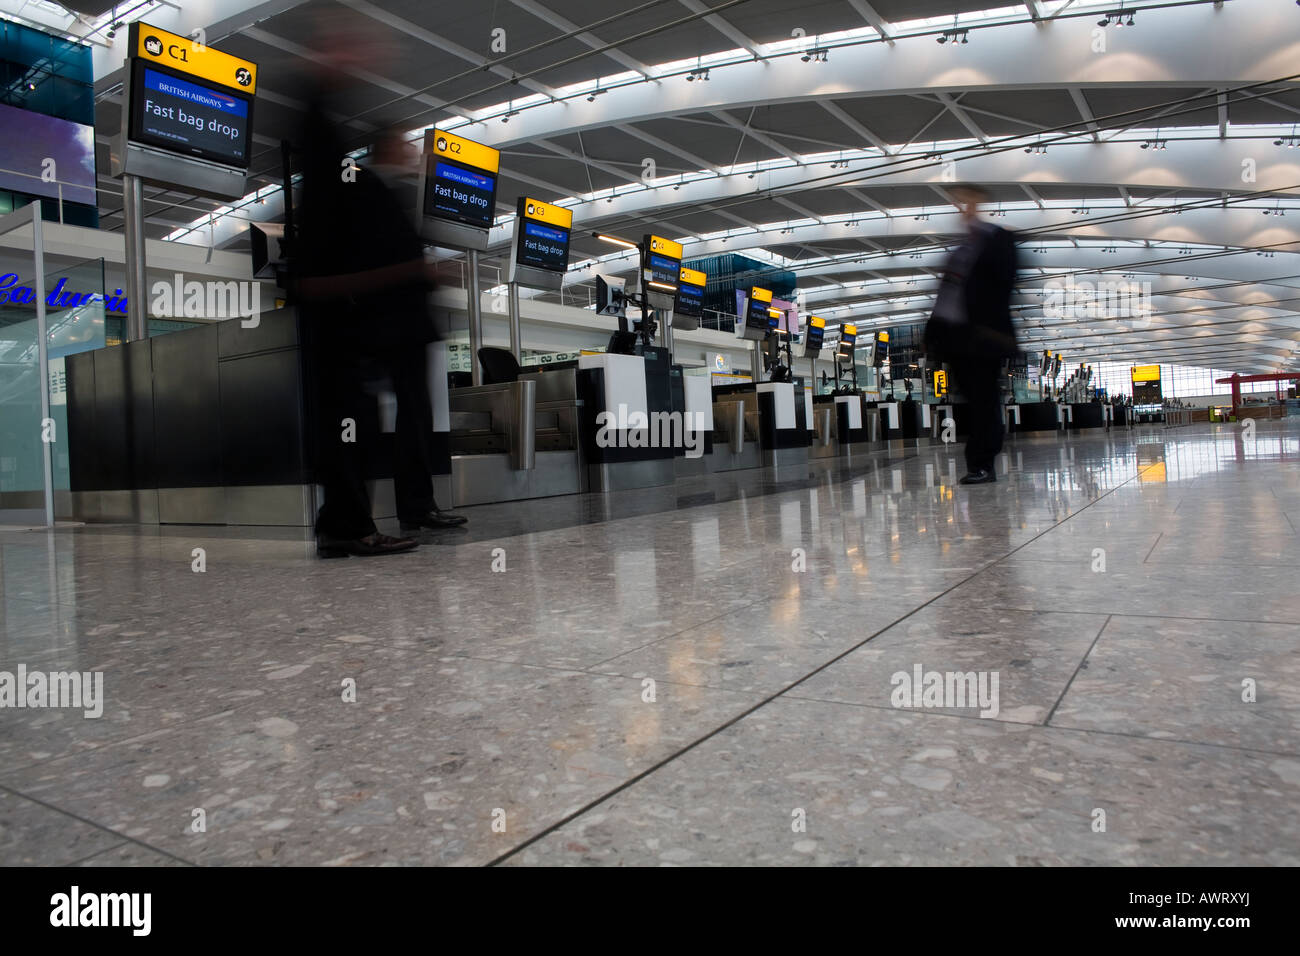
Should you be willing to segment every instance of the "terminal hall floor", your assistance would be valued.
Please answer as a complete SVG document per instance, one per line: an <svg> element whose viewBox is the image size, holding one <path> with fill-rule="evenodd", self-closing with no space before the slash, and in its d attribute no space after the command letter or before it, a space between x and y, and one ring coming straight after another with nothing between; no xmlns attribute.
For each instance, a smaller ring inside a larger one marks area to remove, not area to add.
<svg viewBox="0 0 1300 956"><path fill-rule="evenodd" d="M1252 440L1233 425L1031 436L1010 441L996 485L959 487L960 445L812 465L796 474L757 472L683 480L676 488L465 509L472 529L395 558L318 561L303 532L269 529L87 527L0 534L0 672L102 672L103 716L52 708L0 709L0 864L1048 864L1300 864L1300 420L1260 423ZM976 675L985 701L954 699L948 674ZM193 548L205 549L206 571L193 571Z"/></svg>

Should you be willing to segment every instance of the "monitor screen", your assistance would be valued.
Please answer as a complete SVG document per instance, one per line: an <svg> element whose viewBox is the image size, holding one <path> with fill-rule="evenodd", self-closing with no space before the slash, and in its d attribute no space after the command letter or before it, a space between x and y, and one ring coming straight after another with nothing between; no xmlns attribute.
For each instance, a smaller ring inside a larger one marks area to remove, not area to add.
<svg viewBox="0 0 1300 956"><path fill-rule="evenodd" d="M702 317L702 301L704 290L703 286L683 282L678 285L676 305L674 311L678 315L694 317Z"/></svg>
<svg viewBox="0 0 1300 956"><path fill-rule="evenodd" d="M191 76L186 76L138 58L134 61L131 98L130 140L179 154L207 160L242 169L248 167L252 124L252 97Z"/></svg>
<svg viewBox="0 0 1300 956"><path fill-rule="evenodd" d="M648 268L650 272L649 280L676 287L679 283L680 271L680 263L676 260L650 252L648 256Z"/></svg>
<svg viewBox="0 0 1300 956"><path fill-rule="evenodd" d="M520 219L521 228L518 240L518 263L552 271L563 272L567 270L568 263L570 231L526 219Z"/></svg>
<svg viewBox="0 0 1300 956"><path fill-rule="evenodd" d="M494 221L497 176L432 156L429 160L427 188L425 194L425 215L489 229Z"/></svg>
<svg viewBox="0 0 1300 956"><path fill-rule="evenodd" d="M840 355L846 358L852 356L856 346L856 340L857 334L855 326L845 325L841 325L840 332L839 345L837 350Z"/></svg>
<svg viewBox="0 0 1300 956"><path fill-rule="evenodd" d="M807 326L804 342L806 351L810 353L818 352L823 348L825 327L822 319L811 317Z"/></svg>

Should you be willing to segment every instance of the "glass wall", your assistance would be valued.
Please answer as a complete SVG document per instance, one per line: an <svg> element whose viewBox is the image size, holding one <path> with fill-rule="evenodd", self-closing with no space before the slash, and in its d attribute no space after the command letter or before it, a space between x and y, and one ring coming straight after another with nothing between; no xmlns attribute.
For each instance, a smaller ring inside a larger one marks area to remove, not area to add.
<svg viewBox="0 0 1300 956"><path fill-rule="evenodd" d="M1227 371L1180 365L1161 364L1162 395L1166 398L1180 398L1215 395L1231 396L1232 389L1230 383L1216 384L1215 380L1229 377L1233 374ZM1102 362L1094 364L1094 381L1111 395L1132 395L1131 364L1125 363ZM1240 387L1243 393L1273 393L1276 387L1274 382L1244 383Z"/></svg>

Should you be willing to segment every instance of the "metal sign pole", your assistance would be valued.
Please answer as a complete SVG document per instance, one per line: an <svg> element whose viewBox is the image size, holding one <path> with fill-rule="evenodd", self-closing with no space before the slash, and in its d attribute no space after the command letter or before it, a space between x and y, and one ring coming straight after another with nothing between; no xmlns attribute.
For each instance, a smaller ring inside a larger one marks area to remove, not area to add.
<svg viewBox="0 0 1300 956"><path fill-rule="evenodd" d="M46 288L45 284L42 222L40 214L41 203L35 202L28 205L33 211L33 244L35 268L34 280L36 300L39 376L41 399L43 472L45 526L54 527L52 455L52 441L45 440L44 429L51 418L50 413L48 337L45 305Z"/></svg>
<svg viewBox="0 0 1300 956"><path fill-rule="evenodd" d="M510 350L517 363L521 361L521 348L520 305L519 286L517 282L509 282L508 289L509 323Z"/></svg>
<svg viewBox="0 0 1300 956"><path fill-rule="evenodd" d="M127 173L122 176L123 188L123 211L125 226L125 255L128 314L124 337L125 341L137 341L147 338L147 305L145 289L146 258L144 237L142 180L139 176Z"/></svg>
<svg viewBox="0 0 1300 956"><path fill-rule="evenodd" d="M479 282L479 253L474 250L467 250L466 255L467 270L466 285L471 370L472 374L472 385L477 386L483 384L481 367L478 358L478 352L482 345L481 297Z"/></svg>

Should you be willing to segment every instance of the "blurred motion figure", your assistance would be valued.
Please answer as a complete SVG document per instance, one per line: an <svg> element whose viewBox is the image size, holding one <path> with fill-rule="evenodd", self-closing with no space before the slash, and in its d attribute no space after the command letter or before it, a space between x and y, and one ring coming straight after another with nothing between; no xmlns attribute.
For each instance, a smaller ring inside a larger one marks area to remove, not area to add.
<svg viewBox="0 0 1300 956"><path fill-rule="evenodd" d="M1002 362L1019 350L1010 314L1010 302L1016 275L1016 255L1014 234L978 217L978 205L989 197L980 187L962 186L950 190L967 231L947 260L932 315L925 332L926 352L948 363L970 408L969 432L965 450L967 472L960 483L976 484L996 481L994 463L1003 446L1003 419L998 399Z"/></svg>

